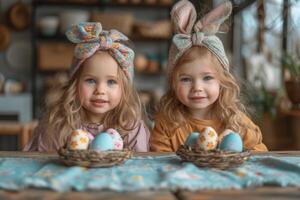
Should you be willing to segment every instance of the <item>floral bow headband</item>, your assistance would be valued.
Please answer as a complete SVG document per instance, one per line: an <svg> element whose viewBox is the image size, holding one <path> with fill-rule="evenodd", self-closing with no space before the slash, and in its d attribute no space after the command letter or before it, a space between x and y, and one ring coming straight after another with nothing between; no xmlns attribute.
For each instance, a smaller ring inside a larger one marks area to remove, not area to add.
<svg viewBox="0 0 300 200"><path fill-rule="evenodd" d="M102 30L101 23L97 22L83 22L69 27L66 33L67 38L73 43L77 44L75 48L73 60L71 66L71 77L77 71L79 67L84 61L95 53L99 50L107 50L112 57L116 60L129 79L132 80L134 75L134 67L133 62L134 58L134 54L133 50L119 42L122 41L127 41L128 39L125 35L114 29L107 31Z"/></svg>
<svg viewBox="0 0 300 200"><path fill-rule="evenodd" d="M172 43L170 49L168 64L169 71L173 68L180 57L189 49L193 46L204 46L216 56L224 68L224 69L229 70L229 62L225 53L223 45L220 39L215 35L219 30L221 24L230 16L232 9L232 5L230 1L227 1L217 7L211 11L202 18L195 23L197 16L196 11L192 3L187 0L182 0L177 3L173 6L171 13L171 20L173 24L175 33L173 37Z"/></svg>

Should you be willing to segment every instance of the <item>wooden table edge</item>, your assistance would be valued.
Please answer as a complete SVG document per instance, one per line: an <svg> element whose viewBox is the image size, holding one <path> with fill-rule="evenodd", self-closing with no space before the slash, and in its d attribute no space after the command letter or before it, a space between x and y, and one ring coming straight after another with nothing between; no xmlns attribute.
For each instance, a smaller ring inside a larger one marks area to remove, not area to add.
<svg viewBox="0 0 300 200"><path fill-rule="evenodd" d="M55 152L33 152L15 151L0 151L0 157L29 157L36 158L34 157L41 158L58 158L58 154ZM252 155L263 155L282 156L300 156L300 151L270 151L268 152L252 152ZM173 152L136 152L135 151L134 156L139 156L146 157L151 156L149 157L162 156L171 156L176 154Z"/></svg>

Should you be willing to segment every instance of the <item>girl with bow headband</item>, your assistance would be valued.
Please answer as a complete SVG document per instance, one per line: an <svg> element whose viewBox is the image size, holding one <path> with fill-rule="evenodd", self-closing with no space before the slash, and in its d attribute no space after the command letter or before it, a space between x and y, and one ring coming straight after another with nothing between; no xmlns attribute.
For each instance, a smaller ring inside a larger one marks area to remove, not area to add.
<svg viewBox="0 0 300 200"><path fill-rule="evenodd" d="M230 2L226 1L212 10L202 18L196 22L196 11L192 3L187 0L181 0L173 6L171 13L171 18L175 31L169 53L168 68L168 80L169 86L168 90L161 100L158 106L158 112L155 117L155 126L151 135L150 142L150 149L153 151L176 151L180 146L184 144L188 136L193 132L200 132L209 126L214 128L218 134L228 129L238 132L243 140L244 149L263 151L267 150L266 146L262 143L262 135L260 129L246 116L243 106L239 100L239 87L229 70L229 63L221 40L215 35L222 24L231 14L232 6Z"/></svg>
<svg viewBox="0 0 300 200"><path fill-rule="evenodd" d="M70 27L65 34L71 42L76 44L71 68L70 79L67 84L63 86L60 96L54 104L48 108L48 111L35 132L36 133L24 150L29 151L55 151L66 144L68 136L74 129L82 128L86 129L94 135L110 128L117 129L123 138L125 146L135 151L145 152L149 150L148 143L150 134L142 119L143 117L142 108L139 97L133 85L134 65L133 67L134 53L125 43L129 39L117 30L112 30L108 31L102 30L101 23L80 23Z"/></svg>

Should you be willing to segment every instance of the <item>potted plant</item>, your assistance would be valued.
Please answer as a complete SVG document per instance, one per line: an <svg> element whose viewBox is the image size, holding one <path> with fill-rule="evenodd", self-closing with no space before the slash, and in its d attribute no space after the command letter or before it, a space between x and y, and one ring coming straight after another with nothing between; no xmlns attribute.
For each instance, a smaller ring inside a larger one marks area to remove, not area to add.
<svg viewBox="0 0 300 200"><path fill-rule="evenodd" d="M284 70L284 78L286 91L289 98L292 103L294 108L300 108L300 53L296 54L298 55L286 54L283 58L283 62L282 62Z"/></svg>

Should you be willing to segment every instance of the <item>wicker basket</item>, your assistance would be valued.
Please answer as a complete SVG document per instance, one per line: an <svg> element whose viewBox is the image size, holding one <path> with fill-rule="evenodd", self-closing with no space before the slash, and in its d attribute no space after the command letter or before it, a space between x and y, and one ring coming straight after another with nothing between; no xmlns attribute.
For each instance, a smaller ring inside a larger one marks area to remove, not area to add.
<svg viewBox="0 0 300 200"><path fill-rule="evenodd" d="M53 71L58 70L65 71L69 69L73 55L74 49L74 45L61 43L62 42L40 42L37 48L37 59L38 68L43 71Z"/></svg>
<svg viewBox="0 0 300 200"><path fill-rule="evenodd" d="M140 22L136 22L135 21L134 28L136 31L135 33L144 38L153 38L168 39L170 38L172 34L172 30L171 23L169 20L159 20L161 21L151 22L146 22L144 21Z"/></svg>
<svg viewBox="0 0 300 200"><path fill-rule="evenodd" d="M58 152L60 160L65 164L69 166L73 166L76 165L78 166L94 168L99 167L110 167L116 165L122 164L123 163L132 156L132 151L126 150L120 150L104 151L100 152L91 150L70 150L66 148L61 148Z"/></svg>
<svg viewBox="0 0 300 200"><path fill-rule="evenodd" d="M204 151L197 148L192 148L185 145L183 145L177 150L176 154L183 160L181 161L190 162L191 162L200 167L204 167L215 168L224 170L225 169L230 169L235 168L241 165L246 160L250 157L251 154L250 151L238 152L229 152L218 150Z"/></svg>
<svg viewBox="0 0 300 200"><path fill-rule="evenodd" d="M108 30L112 29L116 29L126 35L131 35L134 21L134 16L132 13L128 12L115 12L109 11L111 12L93 12L91 16L91 21L96 22L101 22L103 29Z"/></svg>

